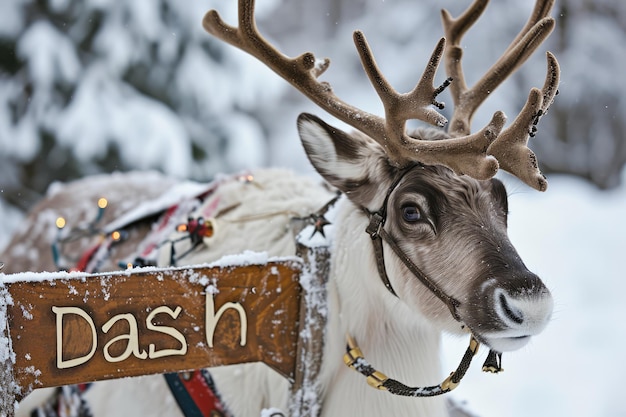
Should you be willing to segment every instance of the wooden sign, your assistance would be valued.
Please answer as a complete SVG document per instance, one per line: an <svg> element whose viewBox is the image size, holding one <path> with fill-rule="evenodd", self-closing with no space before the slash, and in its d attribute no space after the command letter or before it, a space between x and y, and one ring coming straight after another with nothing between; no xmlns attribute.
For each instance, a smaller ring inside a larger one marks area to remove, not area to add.
<svg viewBox="0 0 626 417"><path fill-rule="evenodd" d="M4 288L12 300L6 305L9 335L15 357L12 373L15 381L25 394L33 389L106 379L171 372L238 363L262 361L293 381L295 377L301 293L298 277L303 266L297 260L248 266L204 268L156 269L143 269L103 275L55 274L23 274L5 277Z"/></svg>

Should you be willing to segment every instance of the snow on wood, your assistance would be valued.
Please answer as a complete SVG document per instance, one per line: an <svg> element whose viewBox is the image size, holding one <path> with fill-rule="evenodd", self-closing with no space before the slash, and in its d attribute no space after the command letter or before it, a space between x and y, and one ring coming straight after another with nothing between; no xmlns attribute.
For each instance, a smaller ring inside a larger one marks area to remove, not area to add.
<svg viewBox="0 0 626 417"><path fill-rule="evenodd" d="M11 415L16 405L16 396L19 392L19 388L15 382L13 375L13 369L15 362L15 354L12 348L12 342L9 336L8 322L7 317L7 306L14 304L11 296L4 285L0 285L0 388L0 415Z"/></svg>
<svg viewBox="0 0 626 417"><path fill-rule="evenodd" d="M291 388L291 395L289 403L289 415L293 417L318 416L322 407L321 389L318 378L322 361L323 351L323 345L319 340L325 340L325 331L327 319L326 285L329 277L330 259L330 252L328 241L323 246L319 240L309 246L311 239L298 242L298 253L303 259L303 269L300 276L300 283L303 289L303 300L300 315L300 330L296 369L296 379Z"/></svg>
<svg viewBox="0 0 626 417"><path fill-rule="evenodd" d="M12 275L0 274L2 297L0 316L0 357L2 386L17 388L5 391L1 411L11 409L15 398L20 398L36 388L130 376L179 371L228 364L263 361L291 380L295 379L296 351L299 334L300 289L298 278L302 265L298 258L270 258L260 253L246 253L208 265L179 268L140 268L114 273L89 275L82 273L24 273Z"/></svg>

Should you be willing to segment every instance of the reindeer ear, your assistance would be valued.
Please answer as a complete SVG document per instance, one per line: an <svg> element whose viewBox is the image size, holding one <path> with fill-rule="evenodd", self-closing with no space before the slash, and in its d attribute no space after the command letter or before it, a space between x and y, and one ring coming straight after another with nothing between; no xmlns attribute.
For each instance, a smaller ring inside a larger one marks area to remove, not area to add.
<svg viewBox="0 0 626 417"><path fill-rule="evenodd" d="M355 200L359 194L377 192L381 179L386 179L388 175L380 175L382 169L387 174L391 169L382 148L376 143L365 135L358 133L349 134L329 125L314 115L303 113L298 118L298 131L306 153L310 161L317 171L331 184L349 195L351 199ZM366 201L360 204L367 205Z"/></svg>

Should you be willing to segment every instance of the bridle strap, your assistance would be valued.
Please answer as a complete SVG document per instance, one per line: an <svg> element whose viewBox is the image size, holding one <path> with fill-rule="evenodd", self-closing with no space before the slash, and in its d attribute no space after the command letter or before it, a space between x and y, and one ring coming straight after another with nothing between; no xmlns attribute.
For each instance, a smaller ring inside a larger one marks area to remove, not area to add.
<svg viewBox="0 0 626 417"><path fill-rule="evenodd" d="M461 321L456 308L460 307L460 302L447 294L422 271L406 254L399 246L394 238L382 228L381 228L375 241L381 242L381 238L389 245L396 255L411 272L414 276L418 278L422 284L428 288L433 294L446 304L455 320L457 321ZM382 251L382 243L377 244L375 243L375 252L378 250ZM383 282L388 280L386 272L384 275ZM376 246L380 246L380 250L376 248Z"/></svg>
<svg viewBox="0 0 626 417"><path fill-rule="evenodd" d="M372 212L363 206L362 208L371 221L365 230L372 239L376 263L379 275L383 283L390 293L397 297L399 297L393 288L386 272L383 249L382 241L380 238L380 232L383 228L385 221L386 221L388 201L392 192L397 186L402 179L416 164L414 164L401 171L396 177L387 192L381 208L376 212Z"/></svg>
<svg viewBox="0 0 626 417"><path fill-rule="evenodd" d="M397 175L387 192L382 206L377 212L372 212L366 208L361 207L370 220L366 230L372 240L377 268L382 282L390 293L398 297L389 279L385 266L383 246L383 240L388 244L395 254L421 283L447 306L455 320L461 322L457 309L461 305L458 300L450 296L424 273L401 248L394 237L384 229L387 213L388 201L392 192L398 185L402 179L415 165L414 164L403 170ZM426 387L410 387L394 379L390 378L370 365L365 359L361 351L352 337L348 334L347 341L347 348L344 357L345 364L365 376L369 385L381 390L386 390L395 395L418 397L428 397L444 394L452 390L458 385L468 369L480 345L477 339L471 334L469 345L457 369L440 384ZM495 373L501 372L501 353L490 350L487 358L483 366L483 371Z"/></svg>
<svg viewBox="0 0 626 417"><path fill-rule="evenodd" d="M446 304L455 320L461 322L457 309L460 305L460 302L447 294L420 269L407 255L398 244L392 235L386 232L384 225L386 220L388 201L391 194L398 185L402 179L415 165L411 165L399 173L390 187L387 192L382 206L378 211L372 212L365 208L362 208L369 217L370 221L366 229L366 233L371 237L373 244L375 259L379 275L383 283L390 293L397 297L399 297L391 284L386 271L382 241L384 240L392 249L396 255L419 281L442 301Z"/></svg>
<svg viewBox="0 0 626 417"><path fill-rule="evenodd" d="M374 252L377 268L381 279L383 283L390 293L397 297L399 297L393 288L386 272L383 250L382 240L379 234L376 238L372 238L373 248L374 246Z"/></svg>

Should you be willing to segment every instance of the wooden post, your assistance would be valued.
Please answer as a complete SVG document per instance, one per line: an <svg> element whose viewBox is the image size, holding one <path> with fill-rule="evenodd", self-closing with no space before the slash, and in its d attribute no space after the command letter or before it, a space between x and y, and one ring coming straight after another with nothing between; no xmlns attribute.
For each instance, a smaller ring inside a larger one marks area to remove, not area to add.
<svg viewBox="0 0 626 417"><path fill-rule="evenodd" d="M259 265L185 268L151 268L104 274L34 274L4 275L0 279L0 417L13 417L16 403L33 389L115 378L178 371L262 360L293 382L288 408L291 417L318 417L321 411L318 381L322 360L327 313L326 296L330 254L328 246L297 243L297 259Z"/></svg>
<svg viewBox="0 0 626 417"><path fill-rule="evenodd" d="M328 246L308 246L298 242L297 247L297 254L303 261L303 269L300 276L300 283L302 287L302 292L300 312L300 330L296 362L296 378L292 387L289 405L289 417L318 417L321 412L320 388L318 382L318 377L321 367L324 345L327 316L326 285L329 277L330 261L330 252Z"/></svg>
<svg viewBox="0 0 626 417"><path fill-rule="evenodd" d="M13 417L15 408L16 396L15 388L17 386L14 380L13 373L14 354L12 348L12 344L9 332L7 314L7 305L10 301L9 294L6 288L0 282L0 417Z"/></svg>

